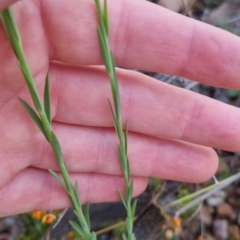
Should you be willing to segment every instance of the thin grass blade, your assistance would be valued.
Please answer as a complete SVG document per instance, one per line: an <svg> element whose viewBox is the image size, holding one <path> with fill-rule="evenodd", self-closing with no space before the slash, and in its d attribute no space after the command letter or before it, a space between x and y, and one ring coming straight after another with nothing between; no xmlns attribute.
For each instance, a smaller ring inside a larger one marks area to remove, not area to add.
<svg viewBox="0 0 240 240"><path fill-rule="evenodd" d="M95 2L95 3L97 10L99 21L100 23L102 18L102 13L100 4L99 0L94 0Z"/></svg>
<svg viewBox="0 0 240 240"><path fill-rule="evenodd" d="M65 167L65 163L63 157L61 148L58 140L54 132L52 132L52 141L51 143L54 153L59 164L63 164Z"/></svg>
<svg viewBox="0 0 240 240"><path fill-rule="evenodd" d="M44 91L44 109L47 117L50 124L51 126L51 113L50 98L50 94L49 79L49 75L47 74L45 82Z"/></svg>
<svg viewBox="0 0 240 240"><path fill-rule="evenodd" d="M73 228L80 236L84 238L85 235L80 226L76 223L70 220L69 222L70 224Z"/></svg>
<svg viewBox="0 0 240 240"><path fill-rule="evenodd" d="M113 94L115 108L116 118L119 119L121 118L121 105L119 92L119 85L117 79L116 72L115 70L116 66L113 54L110 51L110 60L111 64L110 65L112 68L111 72L112 75L111 82Z"/></svg>
<svg viewBox="0 0 240 240"><path fill-rule="evenodd" d="M105 37L102 33L101 29L98 26L97 30L99 42L100 43L100 47L102 54L105 65L107 72L111 72L112 71L111 64L111 60L109 54L108 49L106 45L107 44L106 41Z"/></svg>
<svg viewBox="0 0 240 240"><path fill-rule="evenodd" d="M134 200L133 204L132 205L132 209L131 214L132 212L132 218L134 218L137 204L137 200Z"/></svg>
<svg viewBox="0 0 240 240"><path fill-rule="evenodd" d="M42 112L43 110L40 98L39 97L37 89L33 81L31 74L26 67L19 64L19 68L20 68L24 77L26 83L28 87L30 94L32 98L32 100L38 112Z"/></svg>
<svg viewBox="0 0 240 240"><path fill-rule="evenodd" d="M9 40L11 44L16 55L18 55L14 46L16 45L14 44L21 42L17 26L16 27L16 22L15 22L12 14L10 9L8 8L7 8L0 14L1 20L2 23Z"/></svg>
<svg viewBox="0 0 240 240"><path fill-rule="evenodd" d="M125 199L121 190L118 190L121 200L125 208L127 209L127 207Z"/></svg>
<svg viewBox="0 0 240 240"><path fill-rule="evenodd" d="M86 204L84 208L84 215L88 226L90 229L90 215L89 204Z"/></svg>
<svg viewBox="0 0 240 240"><path fill-rule="evenodd" d="M24 107L31 117L32 119L41 131L47 140L48 141L47 135L45 131L42 123L41 120L37 114L31 106L24 100L20 98L18 98L23 107Z"/></svg>
<svg viewBox="0 0 240 240"><path fill-rule="evenodd" d="M126 166L127 170L128 179L130 179L130 166L129 159L127 158L126 162L127 168Z"/></svg>
<svg viewBox="0 0 240 240"><path fill-rule="evenodd" d="M80 194L78 182L76 179L75 184L75 193L79 206L80 207L81 207L81 203Z"/></svg>
<svg viewBox="0 0 240 240"><path fill-rule="evenodd" d="M17 26L10 9L6 9L0 14L3 25L8 38L14 52L17 58L19 63L19 67L20 67L23 74L26 82L30 91L30 93L33 99L34 104L37 110L37 111L41 111L41 103L37 93L37 90L33 82L32 83L33 80L31 75L22 49L21 40Z"/></svg>
<svg viewBox="0 0 240 240"><path fill-rule="evenodd" d="M109 26L108 17L108 13L107 0L104 0L104 5L103 14L103 18L106 34L108 38L109 35Z"/></svg>
<svg viewBox="0 0 240 240"><path fill-rule="evenodd" d="M65 186L63 182L60 178L57 173L50 169L48 169L49 173L54 177L65 190L68 194L69 194L69 193Z"/></svg>
<svg viewBox="0 0 240 240"><path fill-rule="evenodd" d="M123 240L128 240L126 234L123 234L122 238L123 236Z"/></svg>
<svg viewBox="0 0 240 240"><path fill-rule="evenodd" d="M95 3L97 8L98 16L100 24L100 28L102 32L103 32L106 37L107 35L104 21L104 17L103 15L104 11L101 10L101 8L99 0L95 0Z"/></svg>
<svg viewBox="0 0 240 240"><path fill-rule="evenodd" d="M95 232L92 232L91 235L92 239L90 240L96 240L97 238L97 236Z"/></svg>
<svg viewBox="0 0 240 240"><path fill-rule="evenodd" d="M119 157L123 171L128 173L127 164L125 160L126 160L125 157L125 155L119 143L118 147Z"/></svg>
<svg viewBox="0 0 240 240"><path fill-rule="evenodd" d="M128 124L126 124L125 133L124 131L125 143L125 152L127 156L128 153Z"/></svg>
<svg viewBox="0 0 240 240"><path fill-rule="evenodd" d="M109 106L113 120L114 125L116 126L116 120L114 110L111 103L109 99L107 99L108 101Z"/></svg>
<svg viewBox="0 0 240 240"><path fill-rule="evenodd" d="M193 199L198 197L203 194L212 192L213 191L217 191L223 189L223 188L228 186L232 183L240 178L240 173L238 173L221 181L217 184L214 184L207 187L198 191L181 198L174 201L169 204L166 205L167 207L171 207L176 206L190 200L192 201Z"/></svg>
<svg viewBox="0 0 240 240"><path fill-rule="evenodd" d="M116 134L119 136L119 131L118 133L117 125L115 124L117 124L114 112L111 102L110 102L108 98L108 102L111 113L113 123Z"/></svg>
<svg viewBox="0 0 240 240"><path fill-rule="evenodd" d="M117 83L118 83L116 73L115 67L116 69L115 59L112 52L110 52L111 64L112 62L113 70L113 74L114 72L113 76L116 82Z"/></svg>
<svg viewBox="0 0 240 240"><path fill-rule="evenodd" d="M128 200L130 200L133 193L133 181L131 178L128 190L128 196L130 199Z"/></svg>

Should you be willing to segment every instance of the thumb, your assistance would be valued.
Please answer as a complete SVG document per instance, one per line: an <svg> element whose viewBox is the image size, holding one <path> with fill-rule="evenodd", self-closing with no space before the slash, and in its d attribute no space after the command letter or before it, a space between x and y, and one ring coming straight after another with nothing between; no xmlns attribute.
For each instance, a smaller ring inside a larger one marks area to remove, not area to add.
<svg viewBox="0 0 240 240"><path fill-rule="evenodd" d="M6 8L15 2L19 1L17 0L0 0L0 11L4 10Z"/></svg>

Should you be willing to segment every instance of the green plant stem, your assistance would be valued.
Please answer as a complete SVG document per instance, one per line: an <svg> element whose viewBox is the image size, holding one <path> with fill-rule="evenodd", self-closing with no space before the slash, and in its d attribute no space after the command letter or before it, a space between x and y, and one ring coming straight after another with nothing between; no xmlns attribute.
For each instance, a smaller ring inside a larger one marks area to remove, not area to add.
<svg viewBox="0 0 240 240"><path fill-rule="evenodd" d="M56 175L55 176L67 192L80 224L78 229L82 236L87 240L95 240L96 238L95 233L91 233L89 224L86 218L89 218L89 211L86 216L84 215L78 192L78 186L76 181L75 190L71 183L69 175L63 156L59 142L56 136L52 130L51 122L46 113L46 110L42 102L32 75L25 56L17 26L11 13L10 9L5 9L1 14L1 20L5 29L7 35L18 61L19 66L22 72L37 112L35 119L39 117L41 123L43 128L43 132L46 138L51 146L54 153L64 181L64 185L61 181ZM34 112L29 105L27 108ZM21 102L27 105L22 99ZM50 99L48 99L49 103L50 105ZM55 174L53 171L50 172Z"/></svg>
<svg viewBox="0 0 240 240"><path fill-rule="evenodd" d="M136 238L133 232L133 227L134 217L136 205L136 201L132 204L131 199L132 201L133 185L133 181L130 176L130 169L128 156L127 149L128 127L126 125L126 131L124 132L123 128L121 106L119 89L114 58L109 46L108 37L109 32L108 19L107 0L104 0L104 6L102 11L99 0L95 0L99 21L99 25L97 30L100 48L104 62L110 81L114 106L114 110L109 100L109 105L111 110L114 127L119 140L118 150L119 154L119 157L123 173L126 192L124 197L121 191L119 191L122 201L125 207L127 212L126 225L127 231L127 235L123 235L123 240L135 240Z"/></svg>
<svg viewBox="0 0 240 240"><path fill-rule="evenodd" d="M201 198L201 195L208 192L213 194L213 193L226 187L232 183L240 178L240 173L238 173L221 181L216 184L213 184L209 186L194 193L188 195L182 198L178 199L174 201L169 204L162 206L164 209L182 204L187 201L191 200L200 196ZM202 200L200 197L200 201Z"/></svg>

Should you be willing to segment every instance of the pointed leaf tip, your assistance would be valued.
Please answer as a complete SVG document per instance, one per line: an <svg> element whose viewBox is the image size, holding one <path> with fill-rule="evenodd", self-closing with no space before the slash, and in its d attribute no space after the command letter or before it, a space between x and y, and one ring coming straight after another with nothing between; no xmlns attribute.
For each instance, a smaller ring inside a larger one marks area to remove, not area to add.
<svg viewBox="0 0 240 240"><path fill-rule="evenodd" d="M51 125L51 113L50 98L50 92L49 79L49 75L47 74L45 82L44 93L44 109L49 122Z"/></svg>
<svg viewBox="0 0 240 240"><path fill-rule="evenodd" d="M103 18L106 34L108 38L109 35L109 28L108 15L108 11L107 0L104 0L104 5L103 14Z"/></svg>
<svg viewBox="0 0 240 240"><path fill-rule="evenodd" d="M20 98L18 98L20 102L25 109L29 114L32 119L41 131L47 140L48 140L48 138L43 126L43 125L40 118L39 117L32 107L24 100Z"/></svg>

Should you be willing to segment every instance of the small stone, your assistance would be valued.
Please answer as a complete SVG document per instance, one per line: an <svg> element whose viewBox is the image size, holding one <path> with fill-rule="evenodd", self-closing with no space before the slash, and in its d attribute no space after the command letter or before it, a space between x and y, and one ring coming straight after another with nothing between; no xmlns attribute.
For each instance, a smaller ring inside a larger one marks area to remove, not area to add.
<svg viewBox="0 0 240 240"><path fill-rule="evenodd" d="M215 239L210 233L206 233L206 235L204 239L205 240L215 240Z"/></svg>
<svg viewBox="0 0 240 240"><path fill-rule="evenodd" d="M200 216L201 220L206 226L210 226L212 223L212 210L211 208L207 206L203 206L201 209L201 213Z"/></svg>
<svg viewBox="0 0 240 240"><path fill-rule="evenodd" d="M226 196L226 193L223 191L217 191L217 192L211 195L207 200L208 205L212 207L216 207L222 203L223 203L224 200Z"/></svg>
<svg viewBox="0 0 240 240"><path fill-rule="evenodd" d="M219 217L227 217L231 219L232 220L236 219L236 215L232 207L227 203L224 203L220 204L217 208L217 213Z"/></svg>
<svg viewBox="0 0 240 240"><path fill-rule="evenodd" d="M174 235L173 231L169 229L169 230L166 231L165 236L167 239L171 239L175 236Z"/></svg>
<svg viewBox="0 0 240 240"><path fill-rule="evenodd" d="M213 225L213 231L216 238L222 240L226 240L228 237L228 221L224 219L216 219L218 220L214 220Z"/></svg>
<svg viewBox="0 0 240 240"><path fill-rule="evenodd" d="M231 225L230 227L229 225L229 232L230 236L234 239L240 239L240 233L239 226L235 225Z"/></svg>

